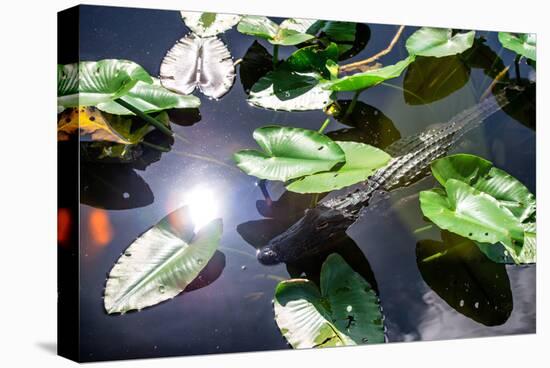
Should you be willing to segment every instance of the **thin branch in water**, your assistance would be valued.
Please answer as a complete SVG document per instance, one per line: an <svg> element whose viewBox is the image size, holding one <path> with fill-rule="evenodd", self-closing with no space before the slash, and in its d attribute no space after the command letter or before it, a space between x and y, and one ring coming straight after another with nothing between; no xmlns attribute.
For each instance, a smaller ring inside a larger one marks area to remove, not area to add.
<svg viewBox="0 0 550 368"><path fill-rule="evenodd" d="M339 70L343 73L348 72L354 70L359 70L361 71L370 64L387 54L391 51L399 39L405 27L404 25L401 25L397 31L393 38L387 47L376 54L364 60L348 64L341 66Z"/></svg>
<svg viewBox="0 0 550 368"><path fill-rule="evenodd" d="M490 85L489 85L480 98L480 101L483 101L491 92L494 87L507 73L510 67L511 66L507 66L496 76Z"/></svg>

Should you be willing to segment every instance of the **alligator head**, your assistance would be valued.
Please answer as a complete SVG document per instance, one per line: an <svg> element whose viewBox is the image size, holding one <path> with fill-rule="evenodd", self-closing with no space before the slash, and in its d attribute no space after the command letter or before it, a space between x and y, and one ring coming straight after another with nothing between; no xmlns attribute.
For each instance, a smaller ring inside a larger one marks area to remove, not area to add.
<svg viewBox="0 0 550 368"><path fill-rule="evenodd" d="M270 240L268 244L258 250L257 254L257 258L262 264L269 265L277 264L281 262L293 262L299 259L317 254L330 249L332 245L336 244L341 237L346 235L345 233L347 229L356 219L346 216L340 211L320 205L314 208L306 210L304 216L295 223L286 231Z"/></svg>

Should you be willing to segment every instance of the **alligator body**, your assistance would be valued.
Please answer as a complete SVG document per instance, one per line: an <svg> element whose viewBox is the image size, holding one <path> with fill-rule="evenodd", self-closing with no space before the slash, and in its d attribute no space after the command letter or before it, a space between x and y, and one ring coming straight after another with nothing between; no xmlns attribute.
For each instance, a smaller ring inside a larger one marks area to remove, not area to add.
<svg viewBox="0 0 550 368"><path fill-rule="evenodd" d="M450 121L442 125L399 140L387 147L386 151L393 157L388 164L375 172L368 180L353 191L319 203L316 207L306 210L304 216L283 233L270 240L268 244L258 250L257 257L260 262L267 265L283 262L291 262L329 250L354 222L358 219L361 209L367 206L373 195L381 191L387 192L399 187L406 186L429 174L430 162L444 156L463 135L480 124L488 117L510 102L503 91L452 117Z"/></svg>

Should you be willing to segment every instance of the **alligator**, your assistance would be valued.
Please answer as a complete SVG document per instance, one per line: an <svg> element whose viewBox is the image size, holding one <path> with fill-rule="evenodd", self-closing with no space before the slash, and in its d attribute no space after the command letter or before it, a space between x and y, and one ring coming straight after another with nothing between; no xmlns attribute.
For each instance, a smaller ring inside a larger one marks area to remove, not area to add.
<svg viewBox="0 0 550 368"><path fill-rule="evenodd" d="M353 190L321 202L314 207L306 210L303 216L284 232L271 239L268 244L258 249L257 258L262 264L271 265L283 262L289 263L330 250L333 243L337 244L339 239L346 236L345 232L359 217L361 210L368 205L374 194L381 192L389 192L417 181L429 174L431 162L445 155L460 139L465 134L479 125L488 117L510 103L505 88L498 93L484 99L474 106L463 111L436 128L431 128L414 135L405 137L395 142L386 148L386 152L393 157L390 161Z"/></svg>

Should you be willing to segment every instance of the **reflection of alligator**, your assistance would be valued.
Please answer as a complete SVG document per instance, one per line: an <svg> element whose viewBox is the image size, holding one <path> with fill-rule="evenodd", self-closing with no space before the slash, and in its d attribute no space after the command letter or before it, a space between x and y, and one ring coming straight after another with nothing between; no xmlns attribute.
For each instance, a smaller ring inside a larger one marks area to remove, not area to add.
<svg viewBox="0 0 550 368"><path fill-rule="evenodd" d="M425 176L429 171L429 166L432 161L445 155L450 148L467 132L476 127L485 119L509 103L505 89L497 94L462 112L440 127L427 130L415 135L403 138L390 145L386 150L393 158L387 165L374 173L365 184L348 193L322 202L315 207L306 211L304 215L286 231L272 239L267 245L258 250L257 257L260 262L266 264L275 264L281 262L289 262L325 251L341 237L345 235L346 229L357 220L361 209L366 206L374 193L381 191L389 191L398 187L405 186Z"/></svg>

